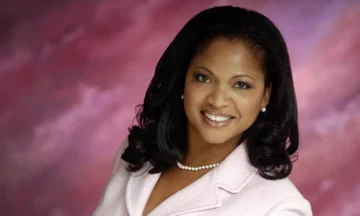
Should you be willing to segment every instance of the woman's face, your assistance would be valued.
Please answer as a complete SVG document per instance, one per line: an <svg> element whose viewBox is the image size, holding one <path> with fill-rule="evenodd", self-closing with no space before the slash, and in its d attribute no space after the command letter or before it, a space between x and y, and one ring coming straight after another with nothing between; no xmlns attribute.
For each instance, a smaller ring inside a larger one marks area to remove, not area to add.
<svg viewBox="0 0 360 216"><path fill-rule="evenodd" d="M196 55L189 66L186 76L184 91L184 107L188 120L188 129L189 137L199 139L212 144L219 144L231 141L236 142L240 139L242 133L252 125L263 107L267 105L271 89L264 87L264 72L260 69L259 64L246 44L238 40L232 40L220 38L212 41Z"/></svg>

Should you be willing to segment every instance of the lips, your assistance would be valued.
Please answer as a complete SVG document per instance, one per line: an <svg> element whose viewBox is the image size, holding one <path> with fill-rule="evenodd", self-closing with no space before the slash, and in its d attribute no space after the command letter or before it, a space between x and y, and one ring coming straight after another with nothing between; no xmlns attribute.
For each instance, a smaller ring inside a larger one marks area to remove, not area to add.
<svg viewBox="0 0 360 216"><path fill-rule="evenodd" d="M202 111L201 113L204 120L207 124L213 127L220 128L225 127L231 123L234 118L234 117L229 115L216 113L212 112Z"/></svg>
<svg viewBox="0 0 360 216"><path fill-rule="evenodd" d="M213 112L205 110L201 112L204 113L216 116L222 117L226 117L235 118L233 116L222 113Z"/></svg>

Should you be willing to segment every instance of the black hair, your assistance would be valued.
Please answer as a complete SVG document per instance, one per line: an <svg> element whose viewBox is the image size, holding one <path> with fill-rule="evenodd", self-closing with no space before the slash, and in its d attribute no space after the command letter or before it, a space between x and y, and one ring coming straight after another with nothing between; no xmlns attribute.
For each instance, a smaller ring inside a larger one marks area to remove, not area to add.
<svg viewBox="0 0 360 216"><path fill-rule="evenodd" d="M143 104L138 105L137 118L138 124L129 128L128 140L129 144L121 158L129 163L127 169L132 172L137 171L143 167L145 162L149 161L154 166L148 173L159 173L176 164L176 160L181 160L187 149L187 119L181 97L184 87L186 72L191 61L201 48L215 38L237 39L246 43L251 49L259 61L259 65L265 74L265 87L273 86L267 108L267 112L259 114L253 125L244 132L240 143L246 139L248 155L252 165L258 169L261 176L267 179L279 179L287 177L292 169L292 163L291 156L297 151L299 143L299 135L297 117L297 107L289 56L285 42L277 27L266 17L258 12L237 7L229 6L222 6L204 10L187 22L165 51L157 64L154 75L146 92Z"/></svg>

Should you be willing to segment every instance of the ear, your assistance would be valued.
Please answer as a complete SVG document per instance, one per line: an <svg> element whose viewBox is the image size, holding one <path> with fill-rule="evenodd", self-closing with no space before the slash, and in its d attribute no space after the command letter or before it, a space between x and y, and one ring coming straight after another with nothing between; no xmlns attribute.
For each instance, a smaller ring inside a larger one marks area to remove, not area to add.
<svg viewBox="0 0 360 216"><path fill-rule="evenodd" d="M271 82L269 86L265 88L263 97L261 105L262 108L267 106L269 102L272 89L272 84Z"/></svg>

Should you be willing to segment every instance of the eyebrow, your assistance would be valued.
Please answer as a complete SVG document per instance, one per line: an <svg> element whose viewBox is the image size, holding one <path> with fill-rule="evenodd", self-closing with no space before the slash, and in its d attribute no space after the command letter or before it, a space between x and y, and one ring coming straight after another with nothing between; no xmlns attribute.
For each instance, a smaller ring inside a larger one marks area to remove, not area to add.
<svg viewBox="0 0 360 216"><path fill-rule="evenodd" d="M235 75L230 78L232 79L240 77L247 77L255 81L256 80L252 77L244 74L237 74L239 75ZM197 67L195 67L195 69L199 68L205 70L213 76L215 76L215 74L209 69L205 67L201 66Z"/></svg>

